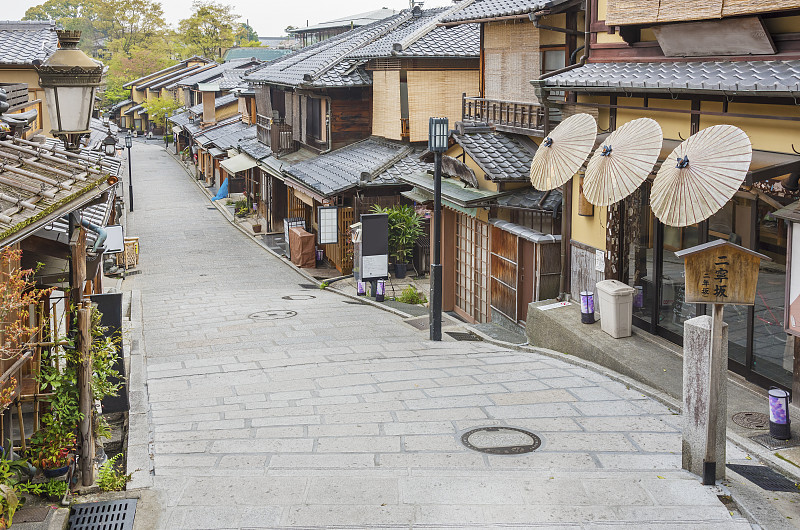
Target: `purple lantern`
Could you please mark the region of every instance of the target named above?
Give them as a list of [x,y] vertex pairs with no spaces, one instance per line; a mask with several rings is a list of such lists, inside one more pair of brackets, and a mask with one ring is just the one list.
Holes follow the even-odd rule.
[[594,311],[594,301],[593,292],[589,291],[580,291],[581,311],[581,322],[587,324],[592,324],[595,322]]
[[770,411],[770,437],[780,440],[787,440],[791,438],[790,425],[790,421],[788,409],[789,398],[790,394],[785,390],[773,387],[768,391]]

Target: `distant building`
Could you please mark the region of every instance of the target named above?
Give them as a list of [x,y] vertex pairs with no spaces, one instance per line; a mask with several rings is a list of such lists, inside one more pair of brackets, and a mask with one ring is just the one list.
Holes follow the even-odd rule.
[[306,27],[293,29],[289,33],[300,41],[303,47],[313,44],[358,27],[364,26],[397,14],[399,11],[386,8],[382,8],[373,11],[352,15]]
[[226,62],[239,59],[253,58],[265,62],[271,61],[289,53],[291,53],[291,49],[285,48],[281,49],[277,48],[257,47],[239,47],[235,48],[231,48],[225,53],[223,61]]

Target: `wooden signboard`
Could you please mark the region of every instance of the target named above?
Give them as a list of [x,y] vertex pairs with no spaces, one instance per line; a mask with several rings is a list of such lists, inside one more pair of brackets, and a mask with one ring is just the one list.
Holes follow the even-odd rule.
[[692,303],[754,305],[760,260],[772,261],[769,257],[724,240],[716,240],[711,242],[676,252],[676,256],[685,258],[685,302]]

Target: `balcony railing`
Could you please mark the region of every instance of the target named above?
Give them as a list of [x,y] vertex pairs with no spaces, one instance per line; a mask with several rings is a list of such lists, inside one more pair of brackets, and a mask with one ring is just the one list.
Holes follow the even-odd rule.
[[281,120],[272,119],[262,115],[257,115],[256,126],[257,124],[257,137],[260,142],[270,147],[273,152],[278,155],[289,153],[297,150],[297,143],[293,138],[292,126],[285,123]]
[[409,118],[401,118],[401,139],[409,139],[410,137],[410,131]]
[[544,107],[538,103],[506,101],[474,97],[468,97],[464,95],[462,99],[462,121],[484,122],[494,126],[499,131],[523,134],[542,133],[544,121]]

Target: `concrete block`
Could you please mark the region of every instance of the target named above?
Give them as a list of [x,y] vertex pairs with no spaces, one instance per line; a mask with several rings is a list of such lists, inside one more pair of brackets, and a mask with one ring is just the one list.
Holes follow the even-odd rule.
[[[684,324],[683,393],[683,422],[682,467],[699,476],[703,476],[703,464],[706,445],[709,398],[710,354],[712,340],[711,333],[712,317],[706,315],[687,320]],[[726,380],[728,361],[728,325],[723,322],[722,337],[722,345],[719,362],[724,371],[720,376],[719,391],[715,405],[717,409],[716,442],[716,479],[725,478],[727,405],[727,387]]]

